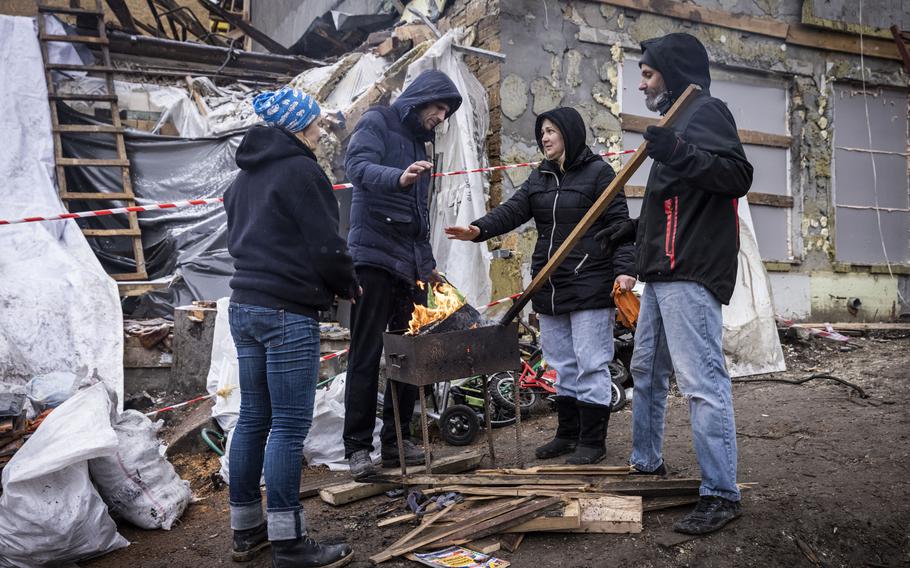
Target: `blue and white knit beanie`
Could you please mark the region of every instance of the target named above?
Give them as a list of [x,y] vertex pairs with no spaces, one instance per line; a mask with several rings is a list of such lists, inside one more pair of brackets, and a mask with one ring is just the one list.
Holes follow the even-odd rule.
[[267,91],[256,96],[252,102],[253,108],[257,115],[263,119],[267,125],[282,127],[290,132],[295,133],[303,130],[319,116],[321,111],[320,107],[313,97],[299,89],[285,87],[275,92]]

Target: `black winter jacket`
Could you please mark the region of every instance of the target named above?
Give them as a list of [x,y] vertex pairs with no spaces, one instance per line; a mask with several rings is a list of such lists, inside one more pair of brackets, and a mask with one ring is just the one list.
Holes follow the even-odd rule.
[[[540,146],[540,127],[544,118],[550,119],[560,130],[566,147],[565,172],[560,171],[559,164],[549,160],[543,161],[511,198],[472,223],[482,230],[475,243],[513,230],[533,218],[538,232],[538,237],[532,257],[532,276],[539,272],[614,178],[615,174],[612,167],[585,145],[586,128],[580,115],[573,108],[558,108],[542,114],[538,117],[535,133]],[[630,245],[619,247],[610,258],[604,254],[594,235],[607,226],[629,218],[625,197],[621,192],[613,200],[605,213],[583,237],[532,299],[534,311],[547,315],[560,315],[580,310],[613,307],[612,286],[617,274],[634,274],[634,248]]]
[[230,282],[233,301],[276,309],[283,309],[317,319],[318,311],[330,308],[335,295],[349,299],[357,288],[352,261],[339,234],[339,209],[330,182],[309,149],[291,133],[276,127],[254,126],[245,135],[236,153],[236,161],[241,170],[225,193],[224,201],[227,217],[229,251],[234,259],[235,273]]
[[724,103],[709,94],[710,78],[707,53],[698,40],[687,34],[671,34],[643,42],[642,48],[663,76],[673,101],[691,82],[701,86],[703,91],[679,116],[673,127],[681,140],[668,163],[654,163],[648,179],[636,236],[638,278],[644,282],[686,280],[701,283],[724,304],[729,303],[735,285],[739,239],[738,199],[747,193],[752,183],[753,168],[747,160],[739,138],[734,118]]

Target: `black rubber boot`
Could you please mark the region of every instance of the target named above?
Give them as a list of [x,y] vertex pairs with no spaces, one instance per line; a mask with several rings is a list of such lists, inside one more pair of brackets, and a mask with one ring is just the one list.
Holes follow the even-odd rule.
[[233,531],[233,540],[232,559],[236,562],[247,562],[252,560],[261,552],[270,545],[267,532],[267,523],[263,523],[254,529],[238,530]]
[[272,541],[272,568],[337,568],[350,562],[353,558],[352,548],[346,544],[325,545],[305,536],[296,540]]
[[578,465],[594,464],[603,460],[606,454],[606,447],[605,443],[611,407],[577,401],[580,423],[580,430],[577,449],[566,461],[567,464]]
[[555,399],[558,417],[558,421],[555,438],[549,442],[537,448],[534,453],[538,459],[551,459],[575,451],[579,434],[579,413],[576,399],[571,397],[557,396]]

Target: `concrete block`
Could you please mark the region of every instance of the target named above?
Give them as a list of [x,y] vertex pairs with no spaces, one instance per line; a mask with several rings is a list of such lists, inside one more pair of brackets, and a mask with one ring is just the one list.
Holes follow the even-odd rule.
[[217,309],[213,307],[184,306],[175,308],[174,321],[173,359],[170,390],[189,396],[194,396],[204,393],[206,389],[206,379],[209,369]]

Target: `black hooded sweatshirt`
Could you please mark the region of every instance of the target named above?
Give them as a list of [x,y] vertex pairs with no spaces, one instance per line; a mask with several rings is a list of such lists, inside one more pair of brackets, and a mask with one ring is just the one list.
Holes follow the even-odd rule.
[[[541,131],[542,120],[548,119],[556,125],[562,135],[565,147],[564,172],[555,161],[544,160],[512,197],[472,224],[480,228],[481,232],[474,242],[480,242],[515,229],[531,219],[535,220],[538,236],[532,258],[532,275],[539,272],[614,178],[615,174],[611,166],[585,144],[586,128],[582,118],[574,108],[562,107],[538,115],[534,133],[542,152]],[[630,245],[619,247],[612,256],[605,255],[593,235],[607,226],[630,218],[624,195],[621,191],[613,200],[604,214],[583,237],[532,299],[534,311],[547,315],[560,315],[581,310],[613,307],[612,288],[615,277],[620,274],[634,275],[634,248]]]
[[689,34],[676,33],[642,42],[643,62],[657,69],[662,75],[671,96],[661,111],[662,115],[691,82],[703,89],[687,108],[680,113],[673,127],[681,141],[667,163],[654,162],[648,179],[637,230],[637,271],[640,280],[647,282],[686,280],[701,283],[723,304],[729,303],[735,285],[739,239],[738,199],[747,193],[752,183],[753,168],[747,160],[739,138],[735,121],[726,104],[709,95],[710,77],[707,52],[700,42]]
[[225,193],[224,201],[227,215],[229,253],[234,257],[235,272],[230,282],[233,291],[231,299],[235,302],[288,311],[317,319],[318,311],[330,308],[335,296],[351,298],[357,288],[352,261],[339,234],[339,210],[330,181],[316,161],[315,155],[295,136],[282,128],[254,126],[245,135],[236,154],[236,163],[242,169]]

